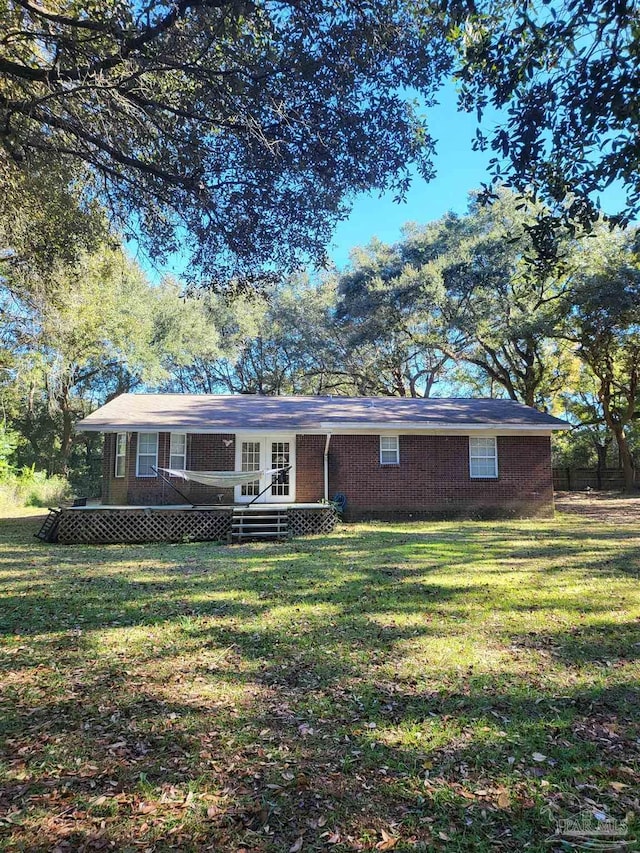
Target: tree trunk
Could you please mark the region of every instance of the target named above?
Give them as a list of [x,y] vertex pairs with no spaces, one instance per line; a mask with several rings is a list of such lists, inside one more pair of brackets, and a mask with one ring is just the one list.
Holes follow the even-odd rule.
[[63,421],[63,427],[61,441],[61,469],[60,473],[64,476],[68,476],[69,470],[69,460],[71,452],[73,439],[73,427],[71,413],[66,404],[62,411]]
[[597,455],[597,466],[596,470],[597,486],[598,491],[603,489],[603,474],[606,467],[606,461],[608,446],[608,442],[600,443],[594,440],[594,444]]
[[634,469],[632,455],[623,429],[618,427],[614,429],[614,433],[619,452],[620,459],[622,467],[624,482],[624,492],[630,492],[634,491],[635,485]]
[[600,385],[598,396],[601,403],[606,424],[615,437],[624,480],[624,492],[630,492],[634,490],[635,482],[633,460],[624,429],[625,424],[630,421],[634,413],[636,389],[635,382],[633,386],[633,396],[629,396],[625,416],[620,416],[613,411],[612,402],[612,371],[608,371],[606,375],[600,376]]

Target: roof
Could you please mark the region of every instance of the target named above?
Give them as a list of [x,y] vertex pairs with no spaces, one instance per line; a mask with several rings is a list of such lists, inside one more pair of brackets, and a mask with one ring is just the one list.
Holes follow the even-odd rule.
[[566,422],[512,400],[479,398],[427,398],[229,395],[153,394],[122,394],[88,416],[77,425],[78,430],[111,432],[147,430],[199,432],[267,431],[272,432],[308,432],[388,430],[447,430],[500,428],[515,431],[564,429],[569,426]]

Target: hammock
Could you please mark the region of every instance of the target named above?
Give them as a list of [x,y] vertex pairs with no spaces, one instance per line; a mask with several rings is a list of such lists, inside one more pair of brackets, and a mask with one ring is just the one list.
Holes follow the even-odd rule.
[[211,486],[226,487],[245,484],[258,480],[263,476],[283,476],[290,466],[284,468],[250,471],[197,471],[162,468],[156,469],[171,476]]

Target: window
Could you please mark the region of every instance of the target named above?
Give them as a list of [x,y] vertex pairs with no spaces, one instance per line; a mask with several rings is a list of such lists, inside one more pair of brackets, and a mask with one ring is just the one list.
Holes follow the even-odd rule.
[[497,445],[495,437],[470,437],[469,442],[470,464],[470,478],[497,478],[498,474],[497,453]]
[[126,433],[116,433],[115,456],[115,469],[114,474],[116,478],[123,478],[125,475],[126,447],[127,436]]
[[153,477],[157,476],[153,468],[157,466],[158,458],[158,433],[154,432],[146,433],[142,432],[138,434],[136,477]]
[[399,465],[399,436],[380,436],[380,465]]
[[170,438],[170,459],[169,466],[171,469],[186,470],[186,460],[187,442],[185,433],[171,433]]

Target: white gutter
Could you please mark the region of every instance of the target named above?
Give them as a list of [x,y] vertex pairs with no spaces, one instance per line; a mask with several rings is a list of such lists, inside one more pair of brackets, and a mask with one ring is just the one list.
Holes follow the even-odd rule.
[[331,436],[331,432],[327,432],[324,453],[324,497],[325,501],[329,501],[329,475],[328,460],[329,448]]

